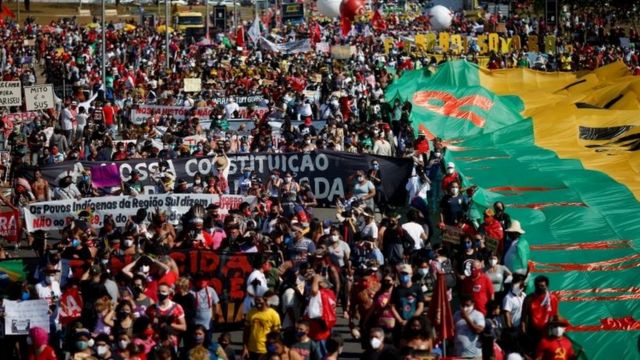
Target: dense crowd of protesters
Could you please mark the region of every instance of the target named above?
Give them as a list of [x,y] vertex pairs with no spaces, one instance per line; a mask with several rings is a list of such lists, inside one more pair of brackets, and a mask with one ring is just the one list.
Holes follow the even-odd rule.
[[[211,43],[194,41],[176,32],[170,35],[170,54],[164,53],[164,36],[151,24],[129,24],[128,30],[110,23],[107,29],[107,71],[105,88],[101,89],[99,30],[66,19],[43,26],[29,20],[22,26],[7,21],[1,25],[4,42],[0,50],[3,80],[21,79],[23,85],[36,83],[38,78],[65,88],[58,107],[21,122],[4,121],[3,146],[11,155],[4,174],[13,184],[12,196],[1,201],[18,209],[33,202],[113,195],[139,196],[143,189],[137,172],[116,191],[94,188],[88,171],[77,178],[67,177],[52,185],[42,178],[41,168],[71,160],[128,160],[152,158],[213,157],[217,172],[178,179],[161,162],[156,193],[228,194],[231,190],[224,169],[230,165],[227,154],[243,152],[312,152],[320,149],[413,158],[416,167],[407,182],[406,206],[397,209],[384,197],[383,176],[375,159],[366,171],[354,172],[349,189],[355,200],[338,204],[337,220],[319,220],[312,215],[317,202],[310,186],[290,172],[275,172],[263,183],[250,168],[244,169],[239,194],[259,196],[260,206],[254,208],[246,202],[223,218],[217,205],[192,208],[177,225],[168,222],[165,213],[142,209],[121,228],[108,218],[98,228],[81,215],[60,233],[61,241],[51,246],[42,231],[27,236],[40,257],[40,267],[30,280],[9,290],[9,300],[45,299],[50,303],[50,329],[32,328],[27,336],[0,336],[3,348],[19,359],[180,359],[340,359],[344,341],[332,330],[339,316],[348,320],[351,336],[362,343],[363,359],[427,359],[451,353],[464,358],[557,359],[574,359],[571,341],[563,335],[568,323],[558,315],[558,300],[549,290],[549,280],[542,276],[529,280],[527,270],[514,261],[524,228],[499,201],[479,219],[469,219],[473,190],[446,159],[446,143],[416,136],[409,119],[411,103],[385,102],[384,89],[404,70],[424,67],[437,68],[438,59],[405,53],[398,43],[387,55],[378,32],[366,37],[362,23],[345,39],[336,24],[304,24],[265,36],[282,41],[319,36],[316,41],[357,46],[352,58],[338,61],[319,51],[286,55],[252,47],[233,47],[221,33]],[[451,31],[469,34],[504,23],[507,35],[522,35],[555,33],[558,37],[555,55],[536,54],[531,62],[526,50],[490,55],[489,68],[528,67],[551,71],[589,69],[622,59],[634,72],[639,64],[636,49],[620,44],[621,36],[636,44],[638,33],[621,28],[614,18],[572,9],[555,30],[534,16],[490,16],[475,22],[456,15]],[[220,333],[226,312],[221,306],[228,290],[218,294],[208,273],[181,273],[169,253],[190,248],[251,255],[253,270],[245,281],[243,343],[232,346],[230,333]],[[440,273],[446,282],[447,296],[454,309],[454,337],[445,345],[433,322],[433,295]],[[158,113],[139,125],[131,121],[131,110],[145,104],[190,108],[184,122]],[[391,14],[385,34],[405,35],[428,29],[429,25]],[[236,102],[217,103],[214,99],[260,94],[265,102],[242,109]],[[456,227],[463,231],[458,245],[441,241],[440,230]],[[62,273],[64,262],[86,259],[82,274]],[[201,78],[201,92],[183,92],[182,78]],[[113,259],[128,256],[135,259],[116,274],[112,270]],[[212,108],[208,121],[202,122],[192,114],[200,107]],[[458,57],[477,62],[473,44]],[[228,121],[240,117],[247,119],[240,129],[231,129]],[[184,137],[202,136],[197,142],[184,143]],[[79,299],[72,310],[63,299]],[[37,62],[43,65],[44,73],[35,71]],[[171,69],[163,67],[169,55]],[[487,239],[498,242],[489,249]]]

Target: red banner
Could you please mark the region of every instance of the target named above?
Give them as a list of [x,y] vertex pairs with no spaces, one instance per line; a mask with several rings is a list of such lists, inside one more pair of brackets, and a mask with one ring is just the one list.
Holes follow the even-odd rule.
[[18,211],[7,211],[5,212],[0,212],[0,236],[4,238],[8,241],[17,241],[20,239],[21,229],[18,222],[19,216]]

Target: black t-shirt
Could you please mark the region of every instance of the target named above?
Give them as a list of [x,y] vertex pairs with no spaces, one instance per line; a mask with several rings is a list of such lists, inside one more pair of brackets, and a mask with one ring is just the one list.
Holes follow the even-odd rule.
[[454,197],[450,195],[445,195],[441,201],[440,206],[443,216],[445,224],[450,225],[456,225],[463,217],[468,207],[468,201],[465,196],[461,195]]
[[417,310],[418,304],[423,302],[422,293],[420,288],[417,284],[413,283],[409,288],[401,285],[393,289],[391,298],[393,306],[403,319],[407,320],[415,315],[415,311]]
[[182,295],[176,293],[173,297],[173,301],[178,304],[182,306],[185,316],[188,325],[194,325],[195,318],[196,314],[196,302],[195,298],[193,294],[189,292],[188,294]]

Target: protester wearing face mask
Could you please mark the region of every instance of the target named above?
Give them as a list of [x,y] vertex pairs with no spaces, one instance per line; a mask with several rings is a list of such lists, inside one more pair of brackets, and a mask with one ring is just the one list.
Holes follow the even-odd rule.
[[464,278],[462,284],[462,293],[471,297],[474,301],[476,310],[485,315],[486,313],[486,305],[488,301],[494,299],[494,289],[490,279],[483,271],[483,262],[479,260],[475,260],[472,265],[471,270],[471,275]]
[[194,276],[193,280],[194,284],[194,289],[193,293],[195,297],[195,324],[203,326],[207,332],[211,331],[214,321],[220,321],[222,315],[220,307],[220,303],[218,295],[202,272],[198,272]]
[[424,303],[421,296],[422,292],[419,286],[413,283],[411,278],[413,273],[412,265],[406,264],[402,264],[397,267],[398,275],[399,285],[395,287],[392,294],[391,303],[393,304],[392,311],[396,322],[396,326],[394,330],[394,343],[397,343],[403,327],[412,316],[419,316],[423,313],[424,307]]
[[441,183],[441,187],[442,189],[446,189],[450,188],[451,183],[456,182],[461,183],[461,179],[459,174],[456,170],[455,168],[455,164],[452,162],[448,162],[446,166],[444,178],[443,176]]
[[489,259],[488,263],[486,267],[485,272],[491,281],[495,292],[498,296],[498,299],[501,299],[501,296],[504,289],[504,284],[512,282],[512,274],[510,270],[503,265],[499,263],[498,257],[496,255],[492,255]]
[[113,359],[111,348],[111,343],[109,337],[109,335],[105,334],[101,334],[96,337],[95,342],[95,355],[100,359],[104,360],[108,360]]
[[440,221],[439,225],[440,229],[444,229],[445,225],[454,226],[460,224],[463,220],[469,207],[469,200],[466,195],[460,193],[460,183],[454,180],[448,187],[449,191],[442,199],[440,202]]
[[505,324],[505,328],[513,328],[519,331],[521,323],[523,304],[526,295],[524,291],[525,283],[525,276],[518,274],[514,274],[510,291],[505,296],[502,302],[502,309],[504,314]]
[[291,351],[296,353],[301,359],[308,360],[322,360],[322,354],[320,345],[309,337],[309,328],[310,326],[308,320],[301,320],[296,323],[295,329],[296,331],[296,341],[291,347]]
[[160,329],[161,326],[168,325],[174,331],[180,333],[186,331],[187,327],[183,307],[172,301],[170,297],[172,295],[173,291],[169,285],[165,283],[160,283],[158,287],[157,298],[158,296],[158,303],[147,309],[147,315],[152,321],[155,328]]
[[243,332],[243,350],[242,355],[243,359],[258,359],[262,356],[267,353],[267,334],[279,331],[281,325],[279,313],[267,305],[266,300],[262,297],[256,297],[254,300],[255,307],[250,310],[246,317]]
[[559,302],[557,296],[549,291],[549,280],[546,276],[540,275],[534,279],[535,292],[529,295],[524,299],[523,306],[521,326],[521,332],[526,335],[529,342],[529,349],[534,350],[537,343],[544,337],[548,322],[553,317],[558,315],[558,306]]
[[374,199],[376,195],[376,189],[373,183],[367,178],[363,170],[358,170],[355,174],[355,181],[353,185],[353,196],[360,200],[364,202],[365,206],[371,209],[375,209]]
[[82,360],[87,358],[93,355],[93,349],[94,341],[91,337],[90,333],[87,329],[83,328],[75,329],[74,343],[74,347],[72,359],[75,360]]
[[471,297],[463,295],[461,298],[461,307],[454,315],[455,334],[454,341],[454,350],[455,355],[460,357],[477,359],[482,358],[482,349],[479,334],[485,329],[485,319],[482,313],[474,309],[474,302]]
[[47,300],[50,306],[57,305],[59,299],[62,294],[60,288],[60,284],[56,278],[56,274],[60,271],[50,264],[46,266],[44,272],[43,270],[44,279],[35,286],[35,289],[39,299]]
[[209,349],[207,349],[208,345],[207,336],[206,337],[207,331],[202,325],[197,325],[193,332],[193,341],[191,342],[193,346],[188,352],[189,359],[208,359],[212,356],[218,356],[214,353],[211,353]]
[[548,334],[541,340],[536,349],[535,356],[535,360],[572,360],[577,358],[573,348],[573,342],[564,335],[567,327],[570,325],[566,319],[556,315],[550,318],[547,328],[548,328]]
[[360,357],[361,360],[388,360],[386,359],[393,360],[400,359],[399,352],[393,345],[389,344],[385,344],[385,333],[383,329],[378,327],[374,327],[369,331],[369,335],[370,340],[366,350]]
[[417,270],[413,277],[413,282],[420,287],[422,297],[425,304],[429,304],[430,303],[434,287],[434,277],[430,271],[429,262],[426,260],[419,262]]

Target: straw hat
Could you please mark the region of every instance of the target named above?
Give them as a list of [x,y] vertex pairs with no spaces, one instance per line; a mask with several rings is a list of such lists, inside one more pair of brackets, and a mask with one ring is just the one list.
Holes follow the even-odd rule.
[[517,220],[513,220],[510,226],[510,227],[505,230],[507,232],[513,232],[521,234],[525,234],[525,232],[522,228],[520,222]]

